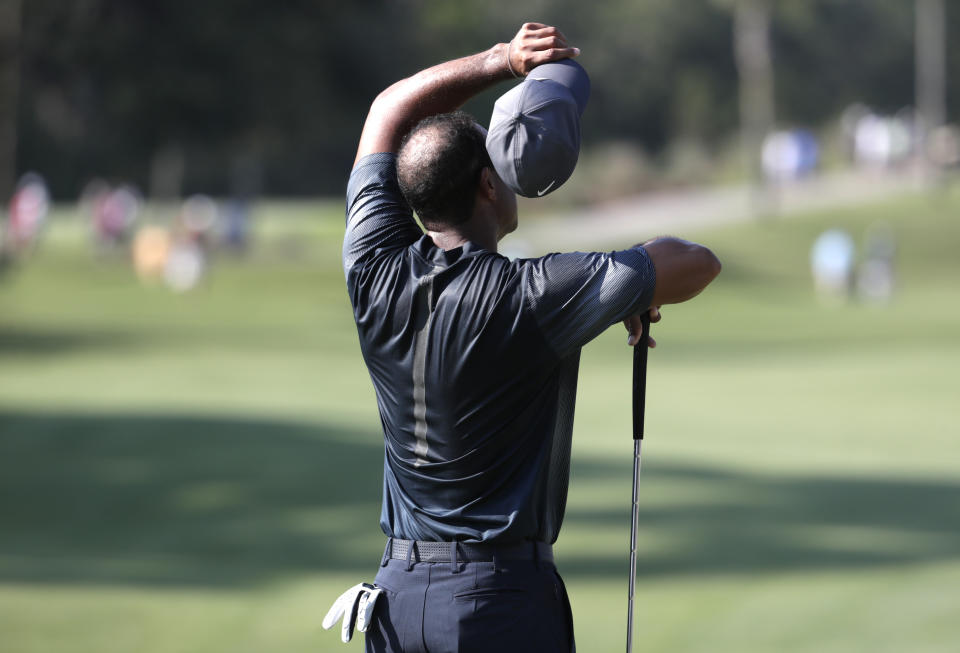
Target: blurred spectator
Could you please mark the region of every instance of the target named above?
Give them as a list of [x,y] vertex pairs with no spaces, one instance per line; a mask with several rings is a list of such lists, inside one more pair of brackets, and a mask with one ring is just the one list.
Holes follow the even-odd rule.
[[178,292],[190,290],[198,284],[207,270],[210,249],[216,241],[215,236],[220,220],[218,207],[213,199],[205,195],[197,194],[191,196],[184,201],[177,219],[173,235],[170,240],[164,264],[163,277],[168,286]]
[[189,290],[195,287],[203,277],[207,267],[206,254],[197,242],[183,238],[173,240],[164,267],[164,279],[169,287],[175,291],[182,292]]
[[132,255],[135,270],[141,281],[147,282],[158,281],[164,277],[165,272],[171,249],[171,238],[169,230],[158,226],[148,225],[140,229],[133,240]]
[[9,204],[7,225],[3,235],[4,237],[3,249],[14,255],[22,254],[36,246],[50,207],[50,196],[44,179],[36,173],[26,173],[19,181]]
[[819,158],[819,150],[816,139],[808,129],[795,129],[788,131],[779,131],[768,134],[763,143],[762,156],[764,175],[768,181],[782,182],[798,179],[816,170]]
[[856,134],[858,125],[860,120],[871,113],[868,107],[860,103],[855,103],[848,106],[842,113],[840,119],[840,124],[842,135],[842,150],[848,162],[857,162],[856,147]]
[[855,161],[863,167],[882,168],[904,162],[915,149],[914,122],[902,113],[895,117],[884,117],[871,113],[864,115],[857,121],[854,133],[854,151]]
[[81,205],[91,223],[95,243],[99,251],[115,249],[126,245],[129,241],[136,221],[140,213],[143,202],[139,190],[132,186],[124,184],[112,190],[104,181],[94,180],[85,189],[81,199]]
[[927,156],[933,164],[941,168],[957,168],[960,164],[960,129],[955,125],[945,125],[937,128],[930,133],[927,143]]
[[872,302],[885,303],[891,299],[894,288],[894,269],[895,241],[893,232],[890,226],[884,223],[878,223],[871,226],[867,233],[864,251],[864,259],[859,267],[857,275],[857,283],[858,295],[861,299]]
[[228,250],[238,253],[246,252],[249,242],[249,228],[251,208],[250,202],[238,197],[233,197],[226,205],[224,213],[224,225],[223,244]]
[[219,225],[219,211],[215,201],[208,195],[196,194],[187,198],[183,203],[179,217],[179,223],[182,228],[184,237],[198,245],[201,249],[208,250],[214,241],[214,234]]
[[823,301],[834,303],[847,301],[852,287],[853,279],[855,246],[851,236],[841,229],[831,229],[818,236],[811,250],[811,266],[817,294]]
[[108,183],[100,178],[95,178],[86,183],[82,191],[78,200],[78,208],[81,215],[90,225],[94,234],[96,230],[96,220],[97,206],[110,191],[110,187]]
[[223,244],[230,251],[241,253],[247,250],[250,233],[250,220],[253,201],[259,194],[262,181],[262,171],[258,160],[251,156],[243,156],[234,160],[230,174],[231,197],[224,211],[224,223]]

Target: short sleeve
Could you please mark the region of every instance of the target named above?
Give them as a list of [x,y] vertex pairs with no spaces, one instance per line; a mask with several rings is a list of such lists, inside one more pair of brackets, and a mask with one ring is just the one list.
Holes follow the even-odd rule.
[[392,153],[375,153],[362,158],[353,169],[348,183],[346,202],[346,230],[342,252],[344,269],[348,271],[355,264],[378,249],[407,247],[424,235],[412,216],[412,211],[400,192],[396,172],[396,155]]
[[652,300],[656,282],[655,271],[652,261],[644,248],[636,247],[631,249],[604,253],[575,253],[552,254],[525,262],[524,289],[527,304],[533,312],[537,323],[552,348],[562,356],[584,345],[613,324],[648,308]]

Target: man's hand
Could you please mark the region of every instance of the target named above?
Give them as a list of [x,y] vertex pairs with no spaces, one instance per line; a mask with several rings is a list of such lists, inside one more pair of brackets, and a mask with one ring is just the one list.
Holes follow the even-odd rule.
[[538,23],[525,23],[510,43],[499,43],[486,51],[437,65],[395,83],[379,94],[371,106],[361,135],[355,162],[366,155],[378,152],[397,152],[404,135],[418,122],[427,116],[454,111],[475,95],[499,82],[511,79],[511,70],[515,76],[524,76],[538,65],[579,55],[579,49],[568,47],[565,36],[556,28]]
[[579,48],[569,47],[566,38],[558,28],[538,23],[531,22],[523,25],[508,45],[508,58],[510,70],[518,76],[526,76],[536,66],[546,63],[574,57],[580,54]]
[[[624,324],[628,332],[628,345],[632,347],[637,346],[642,332],[642,314],[636,314],[625,319]],[[647,310],[651,324],[661,321],[660,306],[652,306]],[[652,337],[648,337],[648,345],[651,349],[656,347],[656,342]]]

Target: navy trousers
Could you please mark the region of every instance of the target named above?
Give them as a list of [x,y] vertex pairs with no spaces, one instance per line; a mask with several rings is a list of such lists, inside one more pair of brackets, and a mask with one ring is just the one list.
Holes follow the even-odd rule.
[[575,652],[572,616],[565,587],[552,562],[527,560],[520,561],[474,562],[420,562],[409,564],[402,560],[389,560],[376,575],[376,585],[384,589],[375,608],[373,621],[366,634],[366,653],[490,653]]

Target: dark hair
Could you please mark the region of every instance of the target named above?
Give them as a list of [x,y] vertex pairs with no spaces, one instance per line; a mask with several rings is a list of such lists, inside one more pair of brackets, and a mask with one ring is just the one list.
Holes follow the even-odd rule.
[[477,185],[482,168],[492,166],[485,144],[484,135],[473,118],[464,112],[433,115],[418,123],[403,139],[398,153],[397,171],[400,190],[408,203],[427,228],[457,225],[469,219],[472,215]]

